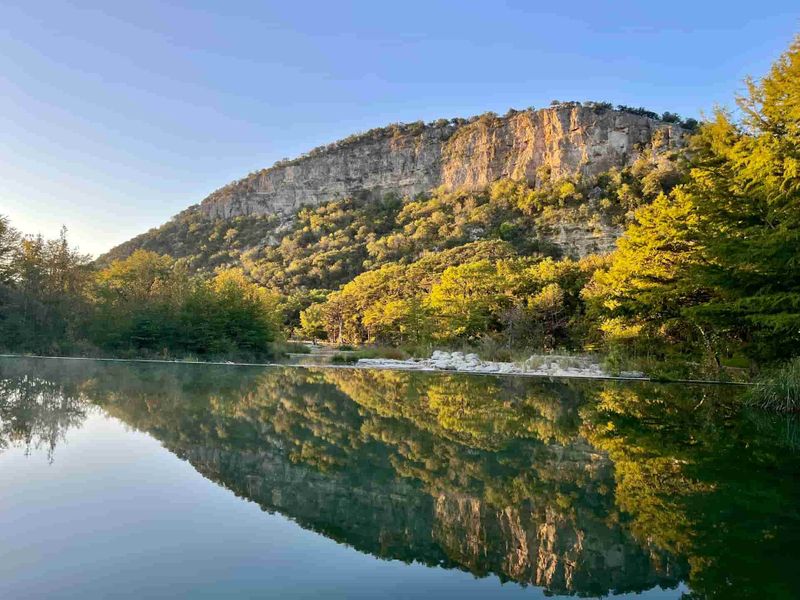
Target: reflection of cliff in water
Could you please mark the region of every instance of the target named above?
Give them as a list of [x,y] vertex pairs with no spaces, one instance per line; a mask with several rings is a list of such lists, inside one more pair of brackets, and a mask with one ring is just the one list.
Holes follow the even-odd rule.
[[105,405],[112,413],[137,427],[144,425],[174,453],[190,461],[199,472],[268,510],[282,513],[306,527],[376,556],[467,570],[478,576],[495,574],[502,579],[543,586],[552,591],[591,594],[648,589],[656,585],[677,585],[681,571],[666,554],[638,543],[626,529],[624,516],[614,506],[613,465],[576,433],[580,392],[565,386],[486,378],[355,372],[319,372],[288,370],[256,376],[247,392],[242,394],[241,379],[231,397],[219,388],[179,406],[173,397],[156,411],[153,396],[149,396],[146,423],[128,393],[122,404]]
[[657,584],[676,584],[676,575],[670,576],[665,557],[655,557],[636,543],[619,524],[606,522],[590,508],[566,511],[557,506],[540,505],[535,500],[526,500],[514,506],[494,507],[478,497],[444,494],[432,497],[408,480],[371,481],[356,480],[347,473],[325,473],[286,461],[281,452],[240,453],[195,446],[177,453],[191,462],[199,472],[268,510],[283,513],[303,526],[376,556],[460,568],[481,576],[494,573],[504,579],[544,586],[555,592],[573,591],[598,594],[613,590],[649,589]]
[[692,598],[796,597],[800,586],[793,564],[800,532],[800,474],[796,425],[791,421],[776,421],[737,410],[730,389],[575,382],[555,383],[522,379],[360,371],[92,365],[60,367],[59,372],[36,371],[69,393],[89,398],[129,425],[154,435],[172,452],[190,462],[203,475],[267,510],[280,512],[305,527],[375,556],[453,568],[544,587],[550,592],[594,595],[689,583]]

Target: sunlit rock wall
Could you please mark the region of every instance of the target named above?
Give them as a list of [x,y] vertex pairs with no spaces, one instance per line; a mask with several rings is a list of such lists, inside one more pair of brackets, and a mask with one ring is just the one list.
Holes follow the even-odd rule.
[[430,125],[416,124],[386,128],[350,138],[313,151],[298,159],[283,162],[225,186],[202,201],[201,207],[209,216],[227,218],[239,215],[264,214],[290,214],[301,206],[316,205],[335,198],[358,195],[381,196],[389,194],[413,196],[436,187],[478,189],[500,178],[524,179],[534,184],[543,177],[591,176],[633,162],[643,148],[656,141],[656,150],[666,150],[681,145],[684,132],[679,126],[636,114],[604,108],[564,104],[549,108],[510,113],[504,117],[484,116],[469,122],[442,120]]

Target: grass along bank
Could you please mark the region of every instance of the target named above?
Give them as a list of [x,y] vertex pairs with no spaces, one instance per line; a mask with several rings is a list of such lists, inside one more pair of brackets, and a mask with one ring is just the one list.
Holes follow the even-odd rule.
[[748,395],[748,399],[751,404],[762,409],[778,412],[800,412],[800,357],[796,357],[778,368],[768,372],[758,379]]

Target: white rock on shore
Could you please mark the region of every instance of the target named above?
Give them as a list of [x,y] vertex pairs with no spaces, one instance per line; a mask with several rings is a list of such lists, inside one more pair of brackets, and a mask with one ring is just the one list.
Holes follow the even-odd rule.
[[[457,352],[434,351],[429,359],[409,359],[405,360],[387,359],[360,359],[355,366],[369,368],[409,370],[430,370],[517,375],[532,375],[560,377],[604,378],[612,376],[603,370],[600,365],[585,357],[567,357],[533,356],[521,363],[483,361],[476,354]],[[643,373],[631,372],[624,375],[633,378],[644,378]]]

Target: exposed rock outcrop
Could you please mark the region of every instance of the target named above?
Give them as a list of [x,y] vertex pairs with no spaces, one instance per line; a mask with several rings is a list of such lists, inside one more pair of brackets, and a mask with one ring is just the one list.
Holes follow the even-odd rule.
[[339,197],[358,195],[380,196],[390,194],[413,196],[436,187],[478,189],[500,178],[524,179],[534,183],[544,177],[590,176],[631,163],[646,146],[655,144],[657,150],[666,150],[682,144],[684,131],[680,126],[643,115],[600,107],[568,103],[544,109],[509,113],[504,117],[486,115],[470,121],[458,120],[387,127],[317,149],[298,159],[282,162],[217,190],[200,203],[202,210],[212,217],[264,214],[290,214],[303,205],[315,205]]

